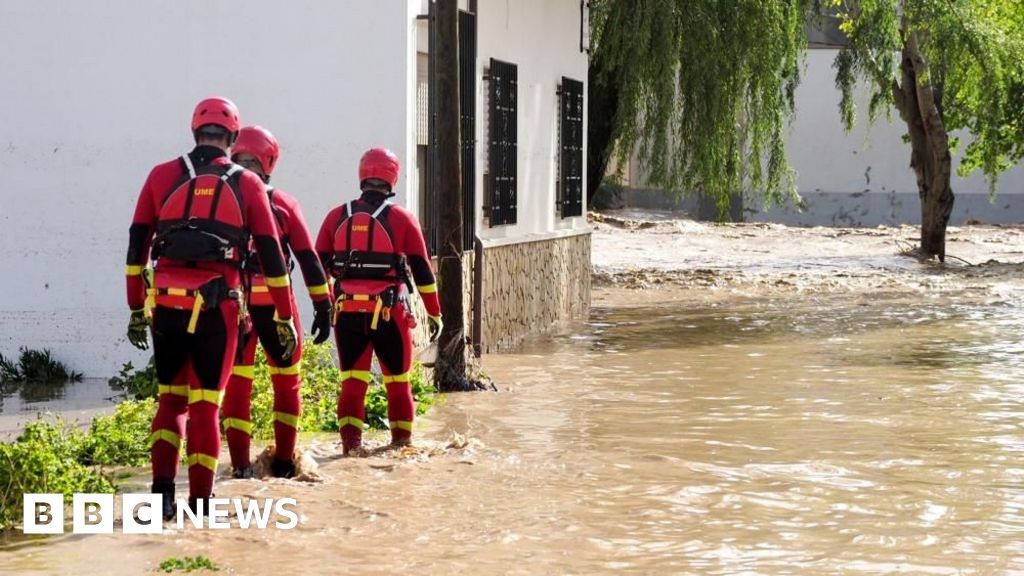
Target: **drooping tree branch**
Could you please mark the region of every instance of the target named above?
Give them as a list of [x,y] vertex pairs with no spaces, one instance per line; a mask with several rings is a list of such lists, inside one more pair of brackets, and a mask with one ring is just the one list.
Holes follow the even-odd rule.
[[785,152],[785,128],[794,110],[794,91],[800,79],[800,60],[806,46],[805,24],[815,0],[601,0],[593,13],[593,61],[618,95],[611,145],[623,162],[637,152],[649,184],[680,193],[703,192],[726,208],[730,195],[751,190],[773,203],[795,195],[795,185]]

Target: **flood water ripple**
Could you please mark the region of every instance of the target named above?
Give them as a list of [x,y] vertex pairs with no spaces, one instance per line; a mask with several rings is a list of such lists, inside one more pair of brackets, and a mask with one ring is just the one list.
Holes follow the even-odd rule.
[[[504,388],[501,393],[453,395],[432,411],[422,437],[441,438],[454,431],[481,441],[481,448],[388,467],[352,459],[324,462],[324,486],[267,485],[271,494],[297,493],[307,518],[301,530],[275,535],[270,544],[245,532],[185,534],[175,541],[105,537],[54,542],[46,552],[9,551],[14,566],[58,568],[88,558],[123,558],[123,566],[149,565],[156,556],[186,547],[242,571],[255,560],[264,568],[319,569],[327,562],[344,572],[594,573],[805,574],[866,573],[983,574],[1024,572],[1024,308],[1012,294],[988,306],[945,301],[853,303],[838,300],[749,302],[741,306],[697,308],[673,304],[596,308],[589,322],[534,341],[515,353],[486,356],[485,367]],[[283,553],[291,546],[305,551],[296,557]],[[245,485],[222,483],[228,494]]]
[[1003,304],[984,308],[943,304],[877,308],[862,306],[818,308],[764,304],[744,310],[682,310],[658,306],[594,310],[591,334],[573,335],[542,344],[554,354],[498,356],[493,364],[524,387],[531,401],[516,402],[545,432],[523,430],[529,423],[495,413],[519,434],[519,450],[542,452],[554,446],[571,446],[576,465],[593,471],[584,481],[561,486],[581,503],[573,512],[589,529],[590,553],[601,569],[703,573],[912,572],[941,574],[1011,572],[1024,568],[1024,483],[1021,389],[1024,309]]

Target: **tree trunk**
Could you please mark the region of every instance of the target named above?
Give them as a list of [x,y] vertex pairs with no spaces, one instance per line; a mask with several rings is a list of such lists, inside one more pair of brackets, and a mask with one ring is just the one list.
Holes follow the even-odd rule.
[[604,178],[613,147],[612,140],[614,121],[618,107],[618,87],[615,82],[613,73],[601,73],[602,62],[599,48],[592,55],[588,70],[588,104],[587,161],[587,206],[590,207],[593,199]]
[[926,75],[927,65],[918,47],[917,32],[908,32],[902,52],[901,69],[902,83],[895,85],[893,89],[896,105],[907,127],[912,147],[911,166],[915,173],[921,202],[921,234],[919,251],[921,257],[928,258],[937,257],[941,263],[945,258],[945,234],[954,203],[954,196],[951,186],[951,157],[948,133],[945,127],[941,105],[941,90],[926,81],[919,80]]
[[457,0],[437,0],[436,20],[430,24],[437,27],[437,88],[438,102],[436,127],[438,151],[439,221],[437,254],[439,263],[439,295],[445,325],[438,342],[438,350],[435,365],[435,381],[440,391],[467,390],[462,263],[463,207],[460,172],[459,137],[458,47],[457,30],[458,17]]

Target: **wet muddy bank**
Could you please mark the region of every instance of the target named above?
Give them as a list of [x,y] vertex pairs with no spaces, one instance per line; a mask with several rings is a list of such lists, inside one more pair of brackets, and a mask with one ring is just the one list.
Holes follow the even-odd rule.
[[717,224],[692,221],[669,212],[625,210],[591,215],[593,234],[593,273],[595,305],[626,300],[686,300],[710,302],[736,299],[821,298],[909,299],[947,297],[981,301],[998,300],[1005,285],[1019,285],[1024,274],[1024,226],[966,226],[949,228],[946,263],[922,262],[906,254],[915,246],[918,229],[912,226],[865,228],[790,227],[773,224]]

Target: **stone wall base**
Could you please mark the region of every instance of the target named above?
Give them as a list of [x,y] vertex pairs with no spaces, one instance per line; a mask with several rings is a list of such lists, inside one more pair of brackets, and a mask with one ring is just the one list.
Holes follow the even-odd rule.
[[[589,233],[485,248],[483,258],[481,350],[486,353],[511,348],[528,336],[545,332],[557,323],[586,317],[589,312],[591,284],[590,271],[591,239]],[[472,337],[473,272],[474,258],[472,251],[463,254],[463,284],[466,337]],[[420,325],[416,337],[416,342],[425,342],[426,334],[425,313],[417,297],[414,305]],[[443,279],[439,279],[439,287],[443,290]]]

